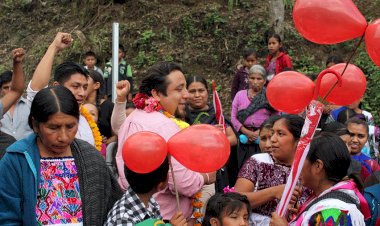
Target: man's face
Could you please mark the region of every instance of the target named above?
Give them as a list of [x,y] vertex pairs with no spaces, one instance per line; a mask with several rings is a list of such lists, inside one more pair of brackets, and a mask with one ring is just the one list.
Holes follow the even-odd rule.
[[93,69],[96,64],[96,62],[97,62],[95,57],[93,56],[88,56],[84,59],[84,63],[89,69]]
[[10,90],[10,89],[12,82],[10,81],[11,82],[4,83],[1,87],[1,97],[4,97]]
[[161,94],[163,93],[158,93],[158,100],[163,108],[168,112],[173,115],[177,115],[180,116],[184,115],[185,111],[185,109],[186,101],[189,96],[188,92],[186,88],[186,81],[184,76],[182,72],[175,70],[170,73],[166,78],[168,85],[166,91],[167,91],[167,95]]
[[70,79],[65,82],[64,82],[63,86],[67,88],[72,92],[76,99],[79,105],[83,103],[85,100],[87,96],[87,91],[88,83],[87,78],[83,75],[79,73],[74,73],[76,74],[71,75]]

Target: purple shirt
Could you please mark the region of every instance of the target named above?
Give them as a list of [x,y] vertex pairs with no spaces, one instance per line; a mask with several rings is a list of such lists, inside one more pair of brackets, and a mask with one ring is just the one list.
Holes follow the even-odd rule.
[[256,128],[260,127],[263,122],[272,115],[274,114],[274,113],[266,109],[261,109],[257,111],[253,114],[248,117],[242,125],[237,118],[237,113],[239,110],[246,109],[249,105],[251,102],[248,97],[248,90],[240,90],[236,95],[232,103],[231,121],[236,131],[240,130],[242,126],[249,127],[256,127]]

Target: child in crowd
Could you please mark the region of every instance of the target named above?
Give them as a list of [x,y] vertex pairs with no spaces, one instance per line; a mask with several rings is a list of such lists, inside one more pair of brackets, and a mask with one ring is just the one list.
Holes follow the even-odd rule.
[[[89,102],[85,102],[82,107],[86,108],[87,109],[89,113],[92,117],[94,121],[98,126],[99,127],[98,123],[99,115],[99,110],[95,104]],[[100,150],[103,157],[107,156],[106,155],[106,139],[103,135],[102,145]]]
[[285,70],[288,70],[293,68],[291,59],[285,52],[283,48],[283,46],[281,38],[278,34],[274,34],[268,37],[268,44],[269,54],[266,59],[265,68],[268,74],[267,79],[268,82],[277,74]]
[[[132,101],[133,85],[132,69],[131,67],[125,60],[125,50],[123,46],[124,45],[119,45],[118,55],[119,65],[119,81],[124,80],[128,80],[130,84],[130,92],[128,95],[128,102]],[[103,75],[107,85],[106,92],[107,96],[111,98],[112,92],[112,67],[113,69],[112,61],[110,61],[106,63],[106,64]]]
[[232,83],[231,91],[231,95],[232,101],[238,91],[248,89],[248,78],[249,70],[253,65],[257,64],[257,53],[254,49],[251,48],[247,49],[243,52],[243,60],[241,64],[237,65],[237,70]]
[[[160,213],[160,209],[158,204],[153,197],[153,194],[165,188],[167,184],[169,165],[167,157],[162,164],[155,170],[149,173],[141,174],[135,172],[125,167],[125,173],[129,186],[125,194],[114,204],[113,208],[109,211],[106,223],[104,225],[110,226],[117,225],[134,225],[149,219],[158,219],[162,220],[162,217]],[[180,212],[174,215],[170,221],[173,226],[186,225],[186,220],[182,213]]]
[[96,66],[97,62],[97,58],[95,53],[93,51],[89,51],[85,53],[84,57],[83,62],[85,66],[83,66],[87,69],[90,69],[96,71],[102,75],[103,77],[103,73],[102,70],[98,67]]
[[273,134],[273,127],[274,121],[275,121],[281,116],[274,115],[264,121],[260,128],[259,137],[259,145],[261,152],[267,153],[271,153],[271,138]]
[[247,196],[232,192],[223,194],[219,192],[210,198],[207,204],[205,216],[203,221],[202,226],[236,226],[249,225],[249,218],[251,210],[249,202]]
[[[355,160],[360,162],[362,166],[362,169],[368,171],[369,175],[371,175],[375,172],[380,170],[379,164],[374,160],[367,156],[363,153],[361,151],[366,143],[368,139],[369,129],[368,125],[365,121],[360,119],[356,117],[351,117],[353,118],[348,119],[346,123],[347,129],[349,132],[350,138],[347,144],[351,157]],[[365,181],[366,178],[362,178],[362,181]]]

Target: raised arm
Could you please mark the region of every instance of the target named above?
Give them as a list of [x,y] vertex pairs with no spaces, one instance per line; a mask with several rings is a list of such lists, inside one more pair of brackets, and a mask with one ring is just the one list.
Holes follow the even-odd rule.
[[119,81],[116,85],[116,92],[117,96],[115,102],[114,108],[111,117],[111,125],[113,132],[117,135],[119,130],[121,126],[124,122],[126,118],[125,114],[126,110],[127,96],[130,90],[130,83],[126,80],[121,80],[123,81]]
[[30,88],[35,91],[38,91],[47,86],[49,82],[50,78],[55,55],[60,51],[70,46],[73,40],[70,34],[66,33],[58,32],[55,38],[48,48],[45,54],[39,63],[34,73],[30,84]]
[[9,92],[1,99],[2,107],[3,105],[3,110],[2,114],[5,114],[13,104],[15,104],[22,94],[24,90],[25,86],[25,82],[23,69],[22,66],[25,53],[24,49],[20,48],[19,48],[12,50],[13,64],[13,72],[10,92]]

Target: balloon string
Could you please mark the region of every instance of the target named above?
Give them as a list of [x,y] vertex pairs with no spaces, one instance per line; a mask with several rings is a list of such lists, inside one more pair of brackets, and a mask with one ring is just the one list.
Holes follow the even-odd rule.
[[176,181],[174,176],[174,172],[171,159],[172,159],[172,156],[169,156],[169,163],[172,177],[173,181],[173,183],[175,190],[176,196],[177,206],[177,210],[180,211],[181,211],[180,207],[179,196],[178,190],[176,185]]
[[[364,39],[366,30],[368,27],[368,22],[367,25],[363,34],[361,37],[360,41],[358,43],[355,48],[353,52],[347,61],[347,62],[343,71],[341,74],[341,76],[343,76],[349,64],[356,53],[357,51]],[[329,89],[325,96],[323,97],[322,102],[326,100],[327,97],[332,91],[336,86],[338,83],[338,81],[336,81],[333,86]]]

